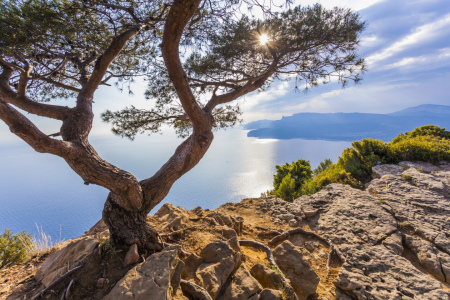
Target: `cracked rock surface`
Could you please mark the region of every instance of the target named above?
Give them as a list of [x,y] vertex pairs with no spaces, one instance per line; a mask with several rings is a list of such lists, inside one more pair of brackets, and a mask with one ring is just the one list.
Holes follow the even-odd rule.
[[[329,239],[344,254],[345,258],[335,282],[337,299],[450,299],[450,172],[447,164],[440,166],[430,166],[417,163],[408,166],[420,167],[420,171],[412,167],[402,172],[398,166],[377,166],[378,170],[389,170],[370,183],[366,191],[358,190],[346,185],[332,184],[315,194],[300,197],[292,203],[281,203],[279,199],[267,198],[264,203],[272,216],[279,217],[290,213],[296,220],[304,220],[311,230]],[[313,216],[304,212],[317,211]]]
[[172,283],[179,282],[179,278],[181,274],[181,269],[179,265],[184,263],[177,259],[181,247],[173,246],[165,249],[158,253],[151,255],[144,263],[140,264],[132,269],[121,279],[103,300],[142,299],[172,299],[172,296],[175,292]]

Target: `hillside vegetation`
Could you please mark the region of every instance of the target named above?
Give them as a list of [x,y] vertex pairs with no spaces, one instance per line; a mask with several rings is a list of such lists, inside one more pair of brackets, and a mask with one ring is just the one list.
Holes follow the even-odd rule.
[[296,162],[280,166],[276,166],[277,172],[274,176],[274,189],[267,194],[275,195],[286,200],[290,201],[302,195],[315,193],[331,183],[338,183],[347,184],[357,188],[363,188],[365,183],[371,180],[371,168],[378,163],[397,164],[402,161],[421,161],[435,163],[442,161],[450,161],[450,132],[443,128],[433,125],[427,125],[415,129],[411,132],[401,133],[388,143],[370,138],[352,142],[352,147],[344,149],[336,164],[327,159],[319,165],[317,169],[312,170],[309,161],[301,159]]

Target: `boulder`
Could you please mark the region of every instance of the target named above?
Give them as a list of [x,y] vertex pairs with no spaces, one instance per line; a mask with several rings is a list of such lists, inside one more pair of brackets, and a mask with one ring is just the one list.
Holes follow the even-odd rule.
[[217,263],[201,264],[196,272],[197,284],[206,289],[212,298],[216,300],[217,294],[218,295],[221,288],[226,282],[228,278],[237,267],[239,266],[241,258],[239,252],[238,254],[229,256],[223,259]]
[[272,289],[282,289],[284,285],[283,280],[281,276],[278,272],[271,269],[261,264],[255,264],[252,268],[250,272],[253,277],[258,280],[258,281],[262,286],[263,288]]
[[132,244],[134,245],[131,245],[125,256],[124,261],[125,265],[131,265],[137,262],[138,261],[140,256],[139,256],[137,244]]
[[281,291],[270,289],[265,289],[260,293],[259,298],[259,300],[283,300]]
[[89,237],[83,237],[76,239],[67,241],[61,245],[62,249],[54,253],[48,257],[37,271],[35,276],[36,280],[41,282],[45,286],[47,286],[53,282],[66,272],[81,264],[86,257],[96,249],[99,243],[96,239]]
[[160,252],[152,255],[144,262],[131,269],[114,287],[104,300],[141,299],[172,299],[180,282],[181,267],[185,264],[177,258],[180,252],[180,246],[172,246],[166,248]]
[[243,300],[252,299],[258,300],[258,294],[262,289],[257,280],[251,276],[244,264],[242,264],[237,270],[233,276],[230,284],[227,289],[226,289],[222,298],[223,299]]
[[377,165],[373,167],[372,168],[372,177],[375,178],[380,178],[386,175],[397,175],[401,174],[404,170],[403,166],[398,165],[386,164],[380,164],[382,165]]
[[273,253],[276,263],[284,274],[289,280],[296,293],[300,300],[305,299],[309,296],[315,293],[320,279],[318,275],[314,271],[309,264],[305,256],[309,252],[305,249],[296,246],[289,241],[286,240],[274,249]]
[[234,253],[233,249],[226,243],[221,241],[216,241],[205,246],[202,250],[200,254],[200,257],[202,257],[205,263],[216,263],[227,257],[228,257]]
[[190,254],[184,261],[184,267],[181,274],[182,279],[186,280],[190,280],[195,279],[195,275],[198,268],[203,262],[203,258],[200,257],[194,254]]

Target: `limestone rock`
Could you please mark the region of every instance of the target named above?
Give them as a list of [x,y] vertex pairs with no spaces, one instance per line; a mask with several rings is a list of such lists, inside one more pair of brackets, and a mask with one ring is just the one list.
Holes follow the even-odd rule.
[[429,242],[422,239],[418,237],[414,237],[409,235],[405,235],[405,245],[416,255],[420,262],[423,267],[431,274],[435,277],[444,282],[446,281],[450,284],[450,255],[447,254],[440,251]]
[[233,277],[231,283],[226,290],[222,298],[223,299],[244,300],[249,299],[253,299],[256,295],[256,300],[258,299],[257,293],[259,293],[262,289],[257,280],[251,276],[245,265],[242,264],[237,270]]
[[226,228],[222,230],[222,235],[227,239],[227,244],[236,252],[241,252],[241,250],[240,248],[237,234],[235,230],[230,228]]
[[77,239],[67,241],[62,245],[64,248],[50,255],[36,272],[35,278],[45,286],[47,286],[69,270],[82,263],[83,259],[92,252],[98,246],[98,242],[96,239],[89,237],[82,237]]
[[255,264],[252,268],[250,272],[253,277],[258,280],[258,281],[262,286],[263,288],[272,289],[281,289],[283,286],[283,280],[280,274],[277,272],[261,264]]
[[260,293],[259,298],[259,300],[282,300],[282,294],[280,291],[271,289],[265,289]]
[[298,225],[298,221],[294,219],[293,219],[288,222],[288,223],[290,227],[297,227]]
[[[206,289],[213,299],[216,298],[222,286],[227,280],[230,275],[235,269],[238,265],[237,258],[233,255],[223,259],[219,263],[205,264],[200,265],[196,273],[197,280],[197,284]],[[240,256],[239,261],[240,263]]]
[[[294,245],[289,241],[286,240],[274,249],[273,253],[276,263],[284,274],[289,280],[296,293],[300,300],[305,299],[310,295],[314,294],[317,288],[320,278],[313,270],[304,256],[305,255],[301,248]],[[304,248],[303,251],[308,252]]]
[[182,271],[181,276],[184,280],[190,280],[195,279],[195,275],[196,271],[198,268],[203,262],[203,258],[200,257],[194,254],[190,254],[184,261],[184,267]]
[[134,245],[131,245],[125,256],[124,261],[125,265],[131,265],[135,263],[139,260],[139,256],[137,244],[132,244]]
[[182,227],[182,221],[181,217],[175,217],[174,219],[167,224],[164,228],[167,229],[176,231]]
[[434,299],[448,299],[448,295],[443,291],[440,283],[429,276],[420,272],[409,261],[402,257],[393,253],[379,244],[378,246],[359,246],[351,249],[347,254],[347,260],[341,268],[339,274],[334,283],[339,288],[353,299],[405,299],[409,298],[420,299],[433,299],[432,294],[439,297]]
[[[450,269],[448,262],[450,251],[450,172],[445,170],[431,173],[420,172],[412,167],[400,174],[385,176],[373,180],[366,191],[357,190],[346,185],[332,184],[315,194],[302,196],[293,202],[281,205],[275,198],[264,198],[264,204],[270,214],[276,214],[283,209],[299,218],[304,216],[304,211],[310,208],[320,209],[320,213],[309,220],[310,230],[330,240],[341,252],[346,260],[340,269],[338,277],[335,281],[337,299],[405,299],[409,297],[416,299],[449,299],[449,293],[444,291],[439,280],[447,280]],[[407,259],[401,256],[404,246],[418,257],[422,267],[418,269]],[[302,241],[303,237],[297,235],[288,239],[296,245],[306,247]],[[419,270],[424,269],[431,274],[433,269],[435,274],[434,278]],[[314,254],[315,249],[309,249]]]
[[377,165],[373,167],[372,168],[372,174],[373,178],[380,178],[386,175],[397,175],[401,174],[404,170],[403,166],[397,165],[387,164],[383,164],[381,165]]
[[403,251],[402,241],[402,237],[400,233],[399,232],[395,232],[395,233],[387,237],[382,243],[385,247],[393,252],[398,255],[401,255]]
[[141,299],[172,299],[173,294],[175,293],[173,283],[179,281],[181,269],[178,265],[183,263],[177,259],[181,247],[173,246],[166,248],[160,252],[152,255],[144,262],[138,265],[129,271],[114,287],[104,300]]
[[416,169],[420,169],[427,173],[435,172],[440,170],[441,169],[437,166],[427,162],[417,162],[403,161],[398,164],[400,165],[405,165]]
[[216,241],[205,246],[205,248],[201,251],[200,255],[203,259],[205,263],[215,263],[219,262],[224,258],[228,257],[233,254],[234,251],[233,251],[229,245],[224,242],[220,241]]

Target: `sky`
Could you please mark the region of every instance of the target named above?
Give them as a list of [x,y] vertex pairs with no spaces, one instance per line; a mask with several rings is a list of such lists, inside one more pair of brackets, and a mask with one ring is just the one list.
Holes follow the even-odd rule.
[[[310,89],[308,93],[294,91],[294,82],[276,82],[266,92],[255,92],[237,100],[243,112],[242,116],[244,123],[264,119],[275,119],[301,112],[319,112],[323,113],[342,112],[387,113],[422,104],[433,104],[450,105],[448,86],[450,82],[450,0],[320,0],[297,0],[297,4],[311,5],[317,2],[328,8],[337,6],[350,8],[360,13],[362,20],[366,21],[367,26],[361,37],[359,54],[366,58],[367,70],[360,85],[348,85],[344,90],[337,82]],[[109,134],[111,128],[100,120],[100,113],[107,109],[118,110],[132,104],[139,108],[150,108],[153,102],[144,100],[145,84],[141,83],[133,88],[134,96],[129,96],[125,93],[121,94],[115,88],[103,87],[96,91],[94,110],[95,118],[91,136]],[[49,134],[59,131],[60,124],[56,121],[28,115],[45,132]],[[17,141],[17,137],[10,134],[4,123],[0,122],[0,141]],[[73,105],[73,100],[59,100],[54,104]]]
[[[350,8],[359,12],[362,19],[366,21],[367,26],[361,37],[359,54],[366,58],[367,70],[360,85],[348,85],[344,90],[337,84],[328,84],[311,89],[307,92],[293,92],[293,82],[276,84],[269,91],[246,96],[241,107],[244,112],[243,117],[245,122],[263,119],[275,119],[301,112],[319,112],[323,113],[344,112],[388,113],[423,104],[433,104],[450,105],[450,94],[447,89],[450,79],[450,0],[367,0],[362,1],[346,0],[339,1],[325,0],[319,2],[328,9],[337,6]],[[318,1],[305,0],[297,2],[303,5],[313,4]]]

